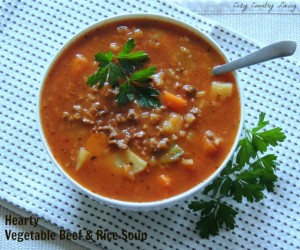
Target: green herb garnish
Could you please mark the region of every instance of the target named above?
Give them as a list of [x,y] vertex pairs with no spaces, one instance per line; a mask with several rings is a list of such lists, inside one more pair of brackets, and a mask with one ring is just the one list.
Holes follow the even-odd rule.
[[277,165],[277,156],[273,154],[261,155],[266,152],[269,146],[276,146],[286,138],[281,128],[275,128],[268,130],[261,130],[269,124],[265,119],[265,114],[261,112],[257,126],[251,130],[245,129],[245,133],[244,138],[240,139],[238,146],[234,155],[220,174],[211,184],[206,187],[203,193],[212,195],[213,199],[209,201],[193,201],[189,204],[189,208],[196,212],[200,211],[200,218],[195,228],[199,231],[200,237],[207,238],[211,235],[217,235],[221,226],[229,229],[233,229],[235,225],[235,217],[238,213],[233,208],[221,201],[226,197],[230,197],[240,204],[245,198],[248,202],[261,201],[265,196],[263,191],[274,192],[274,184],[277,179],[275,172]]
[[95,59],[99,64],[99,68],[96,73],[88,78],[87,83],[91,87],[97,84],[100,90],[107,81],[113,88],[119,88],[119,92],[116,97],[119,106],[125,106],[127,103],[136,99],[140,106],[155,108],[160,106],[160,102],[157,96],[159,95],[159,91],[150,86],[151,76],[155,74],[156,67],[150,67],[143,69],[142,68],[149,59],[148,55],[145,51],[132,52],[135,46],[134,39],[129,39],[119,53],[115,56],[112,51],[105,52],[107,53],[100,52],[95,55]]

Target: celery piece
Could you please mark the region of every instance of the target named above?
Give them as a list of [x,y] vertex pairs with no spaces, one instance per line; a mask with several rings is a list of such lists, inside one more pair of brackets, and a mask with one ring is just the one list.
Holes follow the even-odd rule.
[[170,163],[178,160],[183,155],[184,151],[179,145],[176,144],[172,146],[158,158],[158,162],[162,164]]

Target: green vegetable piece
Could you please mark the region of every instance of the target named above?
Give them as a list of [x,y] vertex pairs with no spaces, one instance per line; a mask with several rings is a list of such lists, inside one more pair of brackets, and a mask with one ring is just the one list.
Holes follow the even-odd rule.
[[167,151],[158,158],[158,162],[162,164],[166,164],[169,163],[174,162],[180,159],[181,156],[183,155],[184,151],[179,145],[175,144],[176,145],[171,146]]
[[122,167],[125,165],[130,165],[133,167],[132,170],[134,174],[135,174],[142,171],[146,168],[147,164],[147,162],[130,150],[128,148],[127,150],[119,151],[119,152],[115,154],[115,158],[114,159],[116,168],[117,167]]

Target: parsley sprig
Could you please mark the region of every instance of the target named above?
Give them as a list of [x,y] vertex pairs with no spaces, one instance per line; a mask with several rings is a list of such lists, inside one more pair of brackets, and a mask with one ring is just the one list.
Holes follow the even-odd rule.
[[256,202],[262,200],[265,196],[264,191],[270,192],[274,192],[274,183],[278,180],[275,172],[277,165],[277,156],[273,154],[265,154],[270,146],[275,147],[279,142],[283,142],[286,137],[282,131],[282,129],[277,127],[269,130],[264,129],[269,123],[265,118],[265,113],[260,113],[258,122],[256,127],[251,130],[245,128],[245,135],[239,142],[235,153],[224,169],[221,172],[219,176],[209,185],[205,188],[203,194],[210,195],[214,198],[209,201],[193,201],[189,204],[189,208],[195,212],[200,212],[200,218],[195,228],[199,231],[200,237],[207,238],[211,235],[217,235],[222,227],[229,229],[233,229],[235,225],[235,217],[238,213],[235,209],[223,202],[222,199],[230,197],[240,204],[245,199],[249,202]]
[[87,79],[87,84],[92,87],[97,84],[99,89],[101,89],[107,81],[113,88],[119,88],[119,92],[116,96],[117,103],[121,106],[127,105],[127,103],[136,99],[140,106],[155,108],[160,106],[160,102],[158,98],[160,92],[150,85],[151,80],[151,76],[155,74],[156,68],[152,66],[144,69],[142,68],[149,59],[149,57],[147,53],[143,51],[132,52],[135,46],[135,42],[134,39],[129,39],[125,44],[121,51],[115,56],[112,51],[105,52],[100,52],[95,55],[95,60],[99,63],[99,67],[96,73],[91,76]]

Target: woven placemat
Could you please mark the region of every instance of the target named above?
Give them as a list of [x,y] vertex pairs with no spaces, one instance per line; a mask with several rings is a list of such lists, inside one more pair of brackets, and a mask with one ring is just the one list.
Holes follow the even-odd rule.
[[[255,124],[260,111],[264,111],[272,126],[283,127],[288,139],[274,152],[279,155],[278,161],[280,165],[278,172],[279,177],[274,194],[269,194],[263,202],[252,204],[242,204],[235,208],[239,210],[236,228],[232,231],[221,231],[220,235],[207,240],[200,239],[195,230],[195,225],[198,216],[187,209],[188,201],[168,209],[152,212],[125,212],[102,205],[81,192],[65,178],[51,161],[40,138],[37,122],[37,98],[42,76],[50,60],[62,45],[73,35],[91,23],[107,17],[123,13],[136,12],[149,12],[169,15],[192,24],[209,35],[218,42],[231,59],[239,57],[261,47],[257,44],[211,21],[180,8],[173,4],[159,0],[151,1],[115,1],[111,0],[99,1],[6,1],[1,4],[1,29],[0,72],[1,78],[0,95],[1,99],[0,114],[0,148],[1,181],[0,194],[1,201],[16,206],[60,228],[76,232],[80,230],[105,230],[119,233],[123,230],[130,232],[148,232],[148,238],[143,242],[136,240],[93,240],[94,245],[107,249],[293,249],[300,248],[299,158],[299,114],[300,94],[299,90],[300,76],[299,64],[291,58],[279,59],[238,71],[244,90],[246,109],[246,124],[251,127]],[[201,193],[192,198],[201,199]]]

